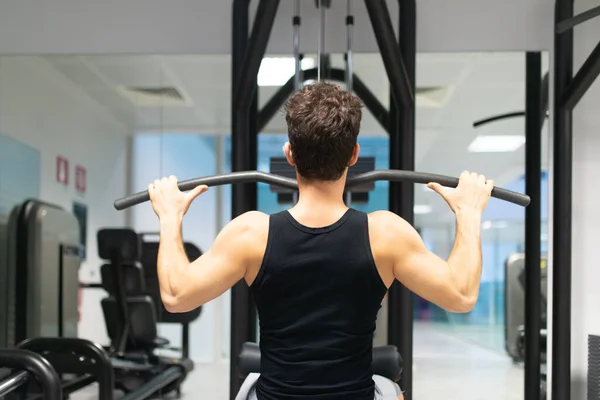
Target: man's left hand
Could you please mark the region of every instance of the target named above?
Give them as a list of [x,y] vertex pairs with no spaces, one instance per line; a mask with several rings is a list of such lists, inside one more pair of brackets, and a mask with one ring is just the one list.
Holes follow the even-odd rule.
[[195,198],[209,189],[206,185],[201,185],[186,193],[180,191],[178,187],[178,182],[176,177],[172,175],[155,181],[148,186],[148,190],[153,209],[160,220],[165,220],[171,218],[182,218]]

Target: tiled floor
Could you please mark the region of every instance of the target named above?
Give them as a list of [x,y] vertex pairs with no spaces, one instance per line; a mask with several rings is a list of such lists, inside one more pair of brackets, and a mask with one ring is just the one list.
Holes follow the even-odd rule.
[[[457,335],[449,329],[424,325],[416,325],[414,335],[414,400],[523,400],[523,371],[521,367],[515,366],[505,354],[468,339],[464,334]],[[184,385],[184,399],[228,400],[228,377],[229,372],[227,362],[219,365],[197,365],[192,375],[188,377]],[[91,400],[96,396],[80,395],[71,398],[81,400]]]

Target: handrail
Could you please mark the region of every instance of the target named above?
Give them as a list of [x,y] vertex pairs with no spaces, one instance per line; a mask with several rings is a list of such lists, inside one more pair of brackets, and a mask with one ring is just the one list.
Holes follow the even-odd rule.
[[[296,180],[278,175],[257,171],[234,172],[234,173],[197,178],[179,182],[178,186],[180,190],[185,191],[190,190],[200,185],[215,186],[230,184],[249,183],[264,183],[290,189],[297,190],[298,185]],[[357,175],[347,180],[346,187],[350,188],[361,184],[378,181],[403,181],[424,184],[435,182],[448,187],[455,187],[459,184],[457,178],[434,174],[411,171],[397,170],[378,170]],[[496,187],[492,191],[492,197],[522,206],[527,206],[530,201],[529,196],[502,188]],[[116,210],[123,210],[150,200],[148,191],[142,191],[126,197],[118,199],[113,203]]]

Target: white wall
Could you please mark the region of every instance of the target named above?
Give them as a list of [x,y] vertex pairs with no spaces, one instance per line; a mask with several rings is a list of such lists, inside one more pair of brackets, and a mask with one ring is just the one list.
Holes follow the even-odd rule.
[[[586,399],[587,362],[587,336],[591,334],[600,335],[600,315],[598,311],[600,304],[600,292],[597,287],[600,281],[599,255],[597,250],[600,237],[600,214],[598,210],[598,201],[600,190],[596,184],[600,170],[600,118],[598,114],[600,99],[600,82],[598,79],[576,108],[573,115],[573,207],[572,248],[572,400]],[[575,70],[576,72],[600,39],[600,21],[596,19],[575,28],[574,42],[575,46]],[[597,0],[580,0],[575,2],[577,14],[598,4]]]
[[[115,211],[112,205],[113,200],[127,193],[128,128],[117,120],[103,108],[70,82],[66,77],[57,72],[43,59],[36,57],[1,57],[0,62],[0,132],[40,151],[41,161],[40,189],[39,194],[41,199],[61,206],[68,210],[72,210],[74,200],[86,204],[88,208],[87,241],[87,260],[83,263],[80,274],[81,281],[99,281],[99,267],[101,263],[97,256],[96,233],[99,228],[110,226],[122,227],[126,221],[124,213]],[[107,341],[99,300],[103,295],[102,291],[86,290],[83,298],[82,319],[79,326],[80,336],[106,345]],[[70,181],[67,187],[56,183],[56,155],[66,156],[70,163]],[[76,193],[74,186],[74,173],[75,163],[87,168],[87,193],[81,195]]]

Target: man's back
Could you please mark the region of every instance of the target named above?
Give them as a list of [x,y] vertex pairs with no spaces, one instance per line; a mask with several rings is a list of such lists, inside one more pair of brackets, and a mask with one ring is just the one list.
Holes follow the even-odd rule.
[[310,228],[300,223],[287,211],[272,215],[269,222],[268,242],[262,264],[251,288],[259,312],[261,333],[260,340],[262,355],[261,377],[257,385],[257,394],[261,400],[303,398],[334,399],[347,398],[372,400],[374,395],[371,365],[373,335],[377,312],[387,289],[375,266],[369,242],[368,219],[366,214],[350,209],[335,223],[319,228]]

